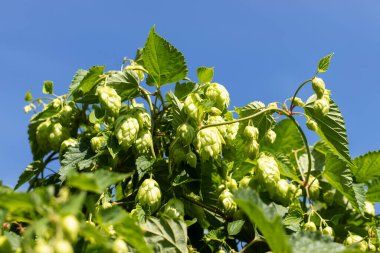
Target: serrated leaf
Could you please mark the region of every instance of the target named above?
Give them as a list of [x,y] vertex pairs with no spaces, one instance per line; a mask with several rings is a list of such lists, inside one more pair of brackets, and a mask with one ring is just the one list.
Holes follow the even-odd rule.
[[175,129],[177,129],[179,125],[185,122],[187,118],[186,114],[183,111],[183,105],[179,100],[174,94],[172,91],[169,91],[166,95],[167,100],[172,106],[173,116],[172,123],[172,127]]
[[318,71],[319,73],[326,72],[328,70],[330,63],[332,57],[334,53],[332,53],[322,58],[319,62],[318,67]]
[[278,122],[273,130],[276,134],[276,138],[274,143],[270,144],[266,142],[261,146],[265,150],[269,150],[276,153],[280,153],[287,154],[292,153],[292,150],[297,150],[303,147],[304,145],[302,137],[300,133],[292,120],[287,118]]
[[255,224],[264,236],[266,241],[271,249],[275,253],[284,253],[291,252],[291,249],[288,244],[288,239],[282,225],[281,218],[277,213],[276,208],[266,205],[260,198],[256,192],[248,188],[237,190],[234,194],[236,203],[245,213],[253,224]]
[[371,180],[371,182],[367,183],[368,190],[367,190],[366,194],[366,198],[368,201],[375,202],[380,202],[380,180],[378,179],[376,180]]
[[101,169],[94,172],[78,173],[72,173],[67,175],[66,183],[70,186],[82,190],[92,192],[100,194],[104,192],[106,188],[119,182],[131,176],[131,173],[125,174],[112,172],[105,170]]
[[145,156],[141,156],[136,159],[136,168],[138,175],[138,180],[140,181],[144,176],[148,171],[149,173],[149,169],[151,169],[156,160],[152,158],[153,159],[150,159]]
[[354,161],[355,166],[352,167],[353,172],[358,182],[366,182],[380,177],[380,150],[377,151],[375,151],[369,152],[365,154],[354,159],[353,163]]
[[106,81],[107,86],[114,88],[118,94],[122,99],[122,101],[135,98],[140,94],[138,89],[139,81],[133,76],[129,70],[123,70],[125,71],[120,71],[114,72],[107,77],[107,83]]
[[163,218],[159,219],[151,217],[142,226],[145,232],[144,236],[147,242],[154,247],[154,252],[174,252],[183,253],[188,252],[187,245],[187,230],[186,223],[181,220],[176,220]]
[[295,168],[291,162],[288,156],[285,155],[280,153],[276,153],[278,154],[273,154],[276,161],[279,166],[280,171],[281,175],[283,175],[292,179],[296,181],[300,179],[299,178],[297,172]]
[[23,172],[19,177],[18,181],[15,187],[14,188],[15,190],[27,182],[34,176],[38,174],[43,168],[44,170],[44,165],[40,160],[36,160],[29,164]]
[[283,225],[292,230],[294,230],[299,231],[301,222],[303,222],[304,218],[304,213],[301,208],[295,208],[297,209],[293,209],[289,210],[289,212],[282,221]]
[[332,152],[345,160],[349,163],[352,164],[352,163],[348,147],[348,140],[344,120],[342,115],[338,107],[333,100],[330,100],[330,110],[326,116],[321,116],[320,114],[316,113],[313,106],[317,96],[313,95],[308,100],[304,108],[306,114],[314,120],[315,120],[318,125],[317,133],[327,145],[331,150]]
[[180,100],[181,100],[187,97],[196,87],[197,86],[196,83],[192,82],[187,82],[185,83],[178,83],[175,85],[175,89],[174,93],[176,97]]
[[320,233],[310,232],[301,232],[293,235],[290,239],[290,243],[292,247],[294,253],[313,253],[317,252],[340,253],[359,253],[358,249],[348,248],[341,244],[333,242],[331,238],[324,236]]
[[45,94],[51,94],[53,93],[54,85],[52,81],[46,80],[48,81],[44,81],[42,92]]
[[229,235],[234,236],[232,235],[237,235],[241,230],[245,222],[244,220],[237,220],[235,221],[229,222],[227,226],[227,230]]
[[197,69],[196,71],[198,79],[200,83],[204,83],[211,82],[213,78],[214,74],[214,67],[210,67],[210,68],[203,66],[202,66],[198,68]]
[[82,70],[78,70],[76,74],[73,79],[72,83],[69,88],[69,92],[68,97],[73,96],[73,100],[75,101],[82,97],[92,89],[97,83],[100,77],[103,73],[105,68],[105,66],[92,66],[88,71]]
[[61,162],[61,166],[58,172],[62,181],[64,181],[67,175],[76,170],[82,170],[91,167],[94,163],[99,155],[95,154],[92,150],[90,144],[88,140],[81,140],[79,144],[75,146],[69,147],[65,153]]
[[175,177],[172,185],[175,187],[180,185],[189,183],[192,182],[199,181],[201,180],[191,178],[185,171],[183,171]]
[[24,99],[26,102],[29,102],[33,100],[33,98],[30,90],[25,94]]
[[149,77],[147,81],[148,84],[153,84],[159,87],[166,84],[174,83],[178,81],[183,80],[186,76],[188,72],[184,57],[181,52],[180,52],[172,45],[156,33],[154,27],[150,30],[145,46],[143,50],[143,59],[144,67],[149,71]]
[[217,169],[211,160],[210,160],[206,162],[202,162],[201,167],[201,192],[202,200],[212,206],[217,206],[218,198],[218,187],[222,182],[221,178],[217,170]]
[[349,166],[345,161],[334,155],[330,153],[326,155],[326,162],[325,169],[323,175],[330,184],[335,188],[343,195],[344,195],[355,209],[361,213],[363,213],[364,204],[365,198],[365,194],[364,187],[361,185],[353,183],[352,173]]

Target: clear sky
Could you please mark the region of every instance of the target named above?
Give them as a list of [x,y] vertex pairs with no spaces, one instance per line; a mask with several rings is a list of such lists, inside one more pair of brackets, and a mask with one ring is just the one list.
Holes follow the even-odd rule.
[[[345,118],[353,158],[370,150],[380,149],[380,118],[376,107],[380,100],[380,31],[380,1],[371,0],[317,1],[275,1],[271,0],[259,1],[248,0],[186,1],[171,0],[159,1],[135,1],[119,0],[109,1],[87,0],[73,1],[20,0],[2,2],[0,20],[0,108],[1,112],[0,147],[0,178],[6,184],[14,186],[18,176],[32,159],[27,139],[27,126],[30,115],[23,114],[23,96],[29,88],[35,96],[41,94],[41,86],[44,80],[53,80],[58,94],[65,93],[75,71],[80,68],[88,68],[94,65],[106,65],[108,69],[119,68],[124,56],[133,58],[136,48],[143,46],[150,28],[155,24],[158,32],[183,52],[187,60],[190,76],[194,78],[195,69],[200,65],[215,66],[215,80],[225,85],[230,92],[232,105],[241,106],[258,99],[266,103],[283,100],[291,96],[299,83],[311,77],[315,72],[318,60],[331,52],[335,52],[329,72],[322,75],[328,88],[332,90],[332,97],[340,107]],[[310,88],[303,93],[305,98],[312,93]]]

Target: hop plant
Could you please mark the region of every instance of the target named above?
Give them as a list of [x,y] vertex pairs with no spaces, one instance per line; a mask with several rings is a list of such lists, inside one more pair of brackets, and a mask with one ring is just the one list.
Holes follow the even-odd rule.
[[[225,120],[220,116],[209,116],[207,123],[208,125],[212,124],[225,123]],[[220,133],[223,137],[226,136],[227,132],[227,126],[225,125],[219,125],[221,126],[216,126]]]
[[125,116],[119,117],[116,122],[115,133],[117,139],[119,144],[123,147],[127,149],[133,145],[133,144],[136,140],[138,136],[140,126],[138,120],[131,115],[127,115]]
[[257,140],[252,140],[245,143],[244,154],[249,158],[253,160],[256,159],[259,153],[259,142],[258,144]]
[[210,158],[218,158],[221,153],[222,149],[222,145],[224,142],[223,138],[217,128],[211,127],[200,130],[199,132],[198,132],[195,140],[195,144],[196,150],[200,156],[202,160],[207,160]]
[[350,235],[344,240],[343,244],[348,246],[354,244],[358,244],[359,250],[363,252],[366,252],[368,248],[368,243],[366,241],[365,242],[361,236],[352,234],[348,234]]
[[141,128],[146,128],[150,129],[151,127],[151,118],[149,114],[145,109],[141,107],[137,107],[135,110],[134,116],[138,121]]
[[74,103],[69,103],[62,108],[59,114],[59,120],[62,125],[67,127],[71,127],[75,121],[78,115],[78,110],[75,105]]
[[186,160],[187,164],[194,168],[196,168],[197,164],[197,157],[195,153],[191,151],[189,151],[186,155]]
[[328,226],[327,225],[324,229],[323,227],[322,234],[325,235],[333,237],[334,235],[334,231],[332,227]]
[[201,97],[196,93],[192,93],[185,99],[184,104],[184,110],[187,115],[197,121],[199,121],[201,115],[200,114],[200,109],[199,109],[201,101]]
[[293,103],[295,106],[299,106],[303,107],[305,105],[301,98],[297,97],[295,97],[293,101]]
[[48,137],[48,140],[52,149],[55,151],[59,151],[61,146],[62,142],[67,139],[70,138],[70,134],[68,130],[59,123],[54,123],[52,126],[51,131]]
[[310,221],[308,222],[303,225],[303,229],[307,231],[317,231],[317,228],[314,222]]
[[364,204],[364,212],[369,215],[372,216],[376,215],[375,214],[375,209],[374,204],[368,201],[365,201]]
[[310,175],[309,180],[309,185],[310,183],[309,189],[309,193],[311,198],[314,199],[318,199],[319,197],[320,191],[320,187],[319,180],[314,177],[315,176]]
[[51,146],[49,140],[49,136],[51,132],[52,124],[51,120],[49,119],[47,119],[38,126],[36,130],[36,139],[39,146],[41,148],[44,150],[49,150]]
[[227,107],[229,106],[230,100],[228,91],[227,91],[223,85],[216,83],[211,83],[207,88],[205,92],[206,97],[208,98],[216,104],[213,105],[219,109],[223,110]]
[[113,243],[112,248],[112,252],[115,253],[127,253],[129,252],[127,244],[125,243],[123,239],[119,238],[117,238]]
[[99,86],[97,89],[96,94],[98,95],[99,101],[101,105],[105,110],[108,113],[112,116],[117,116],[121,107],[121,97],[117,94],[116,90],[108,86]]
[[77,219],[74,215],[68,215],[64,217],[63,216],[61,223],[63,229],[68,238],[72,241],[76,240],[78,233],[80,229],[80,225],[78,220]]
[[278,165],[276,161],[272,156],[268,156],[263,153],[262,153],[258,159],[257,162],[258,174],[257,172],[260,181],[265,185],[269,186],[270,187],[274,187],[280,179],[280,172],[278,168]]
[[183,218],[185,214],[185,210],[184,205],[182,201],[176,198],[171,198],[166,204],[164,210],[164,214],[171,218],[176,219]]
[[325,92],[325,84],[323,80],[321,78],[315,77],[312,81],[312,87],[318,98],[322,98],[322,97]]
[[72,147],[77,145],[78,144],[78,140],[73,138],[70,138],[62,142],[60,149],[60,153],[62,154],[66,152],[69,147]]
[[192,143],[193,140],[195,135],[195,130],[191,125],[187,123],[182,123],[177,129],[177,135],[180,139],[182,143],[186,146]]
[[318,127],[318,125],[314,120],[309,118],[306,123],[307,128],[313,131],[317,131]]
[[125,69],[128,70],[132,71],[138,78],[140,81],[144,80],[144,74],[143,67],[135,62],[136,61],[131,61],[130,65],[126,66]]
[[276,136],[276,134],[273,130],[269,129],[271,130],[268,130],[265,136],[265,137],[268,141],[269,143],[273,144],[275,142],[277,134]]
[[322,99],[317,99],[314,103],[313,108],[315,111],[321,115],[326,116],[328,113],[330,108],[329,101],[327,99],[321,98]]
[[135,142],[135,148],[138,154],[149,154],[150,152],[150,148],[152,147],[153,143],[151,132],[147,129],[144,129],[140,131],[137,138]]
[[161,204],[161,191],[158,184],[155,180],[151,179],[145,179],[141,185],[136,196],[136,200],[142,207],[147,208],[151,211],[152,215],[155,211],[157,211]]
[[227,189],[226,189],[220,194],[219,198],[219,202],[221,206],[224,211],[228,216],[232,216],[237,210],[237,205],[233,199],[233,194]]
[[239,123],[234,123],[232,124],[228,124],[226,128],[226,132],[225,139],[226,145],[232,146],[234,142],[238,131],[239,125]]
[[107,142],[106,138],[103,136],[97,136],[99,137],[94,137],[90,140],[91,148],[93,151],[97,153],[98,152],[106,146]]
[[259,135],[259,130],[254,126],[246,126],[243,133],[245,138],[247,138],[249,140],[257,140]]

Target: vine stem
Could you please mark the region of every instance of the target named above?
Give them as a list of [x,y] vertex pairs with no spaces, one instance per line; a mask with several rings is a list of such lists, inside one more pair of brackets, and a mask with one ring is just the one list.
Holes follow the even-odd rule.
[[293,111],[294,107],[294,100],[298,93],[304,85],[308,83],[309,82],[311,82],[313,78],[312,78],[310,79],[309,79],[305,81],[298,87],[293,96],[291,102],[290,107],[290,111]]
[[[155,108],[153,106],[152,101],[149,95],[149,92],[140,86],[139,87],[139,88],[147,102],[148,102],[151,113],[151,125],[152,125],[151,130],[152,138],[154,135],[154,122]],[[155,159],[156,157],[153,142],[152,143],[150,149],[151,149],[152,155]]]

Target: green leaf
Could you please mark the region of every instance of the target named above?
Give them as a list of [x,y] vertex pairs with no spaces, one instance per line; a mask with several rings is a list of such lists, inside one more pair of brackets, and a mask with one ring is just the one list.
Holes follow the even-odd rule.
[[65,153],[61,162],[61,166],[58,172],[62,181],[64,181],[67,175],[72,172],[76,170],[83,170],[89,168],[93,166],[96,159],[101,153],[95,154],[92,150],[90,144],[88,140],[81,140],[79,144],[75,146],[69,147]]
[[[20,248],[20,246],[22,238],[21,236],[11,231],[4,231],[3,234],[6,238],[7,237],[11,245],[13,250],[17,250],[15,249]],[[5,251],[4,253],[6,253]]]
[[378,179],[376,180],[372,180],[367,184],[368,190],[366,193],[366,198],[368,201],[375,202],[380,202],[380,180]]
[[377,151],[369,152],[365,154],[354,159],[353,163],[354,161],[355,166],[352,167],[353,171],[354,174],[358,182],[366,182],[380,177],[380,150]]
[[44,165],[40,160],[36,160],[29,164],[23,172],[19,177],[18,181],[15,187],[14,188],[15,190],[27,182],[34,176],[38,174],[43,168],[44,170]]
[[227,226],[227,230],[229,235],[234,236],[232,235],[237,235],[241,230],[245,222],[244,220],[237,220],[235,221],[229,222]]
[[31,212],[33,211],[35,207],[30,194],[25,193],[13,192],[10,192],[6,193],[1,193],[0,196],[0,207],[7,209],[10,213],[17,211],[20,212]]
[[178,83],[175,85],[175,89],[174,93],[176,97],[180,100],[181,100],[187,97],[191,92],[195,90],[197,86],[196,83],[192,82],[188,82],[184,83]]
[[352,173],[349,166],[345,161],[334,155],[330,153],[326,155],[326,162],[325,169],[323,175],[330,184],[346,197],[353,207],[361,213],[363,213],[364,204],[365,198],[365,192],[363,186],[353,183]]
[[275,207],[270,205],[266,205],[260,198],[256,192],[248,188],[237,190],[234,194],[236,203],[245,213],[248,217],[252,223],[256,225],[263,235],[269,246],[274,253],[284,253],[291,252],[291,249],[288,244],[288,239],[285,232],[281,222],[281,217],[278,215]]
[[29,102],[33,100],[33,98],[30,90],[25,94],[24,99],[26,102]]
[[128,69],[123,71],[112,72],[107,78],[107,86],[114,88],[118,94],[122,99],[122,101],[129,99],[132,99],[138,97],[140,93],[138,88],[139,82],[131,73]]
[[141,156],[136,159],[136,168],[138,175],[138,180],[140,181],[153,165],[155,163],[155,159],[150,159],[145,156]]
[[318,73],[326,72],[328,70],[330,63],[332,57],[334,53],[332,53],[324,57],[319,61],[318,68]]
[[42,92],[45,94],[53,94],[54,85],[53,82],[48,80],[49,81],[44,81],[43,88]]
[[299,231],[301,222],[303,222],[304,218],[304,213],[301,208],[292,208],[294,209],[290,209],[288,214],[285,217],[282,222],[285,227],[286,225],[286,228],[295,231]]
[[159,87],[163,85],[173,83],[184,79],[188,72],[184,57],[181,52],[180,52],[172,45],[156,33],[154,27],[153,27],[150,32],[143,50],[143,59],[144,67],[149,71],[149,77],[154,80],[150,83],[147,79],[148,84],[153,84]]
[[145,232],[145,239],[149,244],[154,246],[154,252],[188,252],[187,245],[187,230],[186,223],[181,220],[176,220],[163,218],[159,219],[152,217],[147,220],[147,222],[142,225]]
[[106,188],[131,176],[131,173],[127,174],[117,173],[101,169],[94,172],[82,173],[72,173],[67,176],[67,184],[70,186],[86,191],[98,193],[100,194],[106,190]]
[[213,78],[214,74],[214,67],[209,68],[204,66],[198,67],[196,71],[198,79],[200,83],[204,83],[211,82]]
[[183,111],[183,105],[179,100],[174,94],[172,91],[170,91],[166,94],[166,98],[168,102],[172,105],[173,114],[172,125],[174,129],[177,129],[179,125],[185,122],[187,118],[187,116]]
[[210,160],[206,162],[202,162],[201,167],[201,192],[202,200],[212,206],[216,206],[218,202],[218,187],[222,182],[222,180],[214,163]]
[[309,232],[300,232],[293,235],[290,240],[291,245],[294,253],[313,253],[317,252],[340,253],[351,253],[360,252],[359,250],[352,248],[348,248],[341,244],[333,242],[331,238],[321,235],[321,233]]
[[316,96],[312,95],[308,100],[304,108],[307,115],[317,122],[318,126],[317,134],[318,134],[331,150],[335,154],[344,159],[349,163],[352,164],[352,163],[348,147],[348,140],[344,120],[342,115],[338,107],[333,100],[330,100],[330,110],[326,116],[321,116],[320,114],[316,113],[313,107]]
[[82,70],[78,70],[78,71],[74,77],[72,83],[69,88],[69,93],[68,97],[73,96],[74,101],[75,101],[89,92],[92,88],[96,86],[100,78],[100,75],[102,75],[106,66],[92,66],[88,71]]
[[62,215],[73,214],[77,215],[76,214],[82,211],[82,208],[87,196],[86,192],[84,192],[82,191],[76,195],[70,196],[70,198],[60,207],[59,212]]
[[275,158],[280,170],[281,175],[283,175],[292,179],[296,181],[300,179],[299,178],[296,169],[291,162],[288,156],[287,156],[283,154],[277,153],[278,154],[274,154],[274,158]]
[[303,147],[304,145],[302,137],[300,133],[292,120],[287,118],[278,122],[273,130],[274,130],[277,136],[274,143],[272,144],[265,142],[262,148],[265,150],[269,150],[276,153],[280,153],[287,154],[292,153],[292,150],[297,150]]

